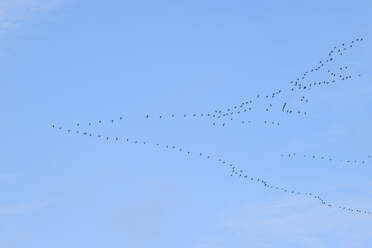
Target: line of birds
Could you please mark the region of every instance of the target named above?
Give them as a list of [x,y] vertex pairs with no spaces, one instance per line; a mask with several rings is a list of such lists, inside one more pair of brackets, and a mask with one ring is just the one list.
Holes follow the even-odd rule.
[[[225,121],[225,126],[223,123],[220,125],[225,127],[227,121],[232,121],[233,116],[242,115],[240,114],[246,113],[253,110],[253,105],[243,109],[244,104],[239,106],[235,106],[231,109],[227,109],[232,112],[224,113],[220,110],[216,110],[212,113],[203,113],[183,114],[179,115],[175,114],[171,114],[165,115],[164,114],[158,115],[153,115],[147,114],[143,116],[143,120],[162,120],[169,119],[184,118],[182,119],[191,118],[196,119],[202,118],[206,119],[210,117],[212,125],[216,126],[218,121],[223,120],[225,117],[230,119]],[[101,120],[89,122],[85,125],[90,126],[101,125],[109,123],[114,124],[124,120],[126,118],[123,116],[119,116],[118,118],[114,118],[108,121]],[[274,106],[270,103],[266,110],[267,111]],[[82,126],[86,124],[78,122],[75,126]],[[261,123],[272,123],[272,121],[266,120]],[[235,113],[232,109],[236,110]],[[249,104],[248,100],[246,104]],[[279,122],[275,122],[276,125]],[[251,120],[247,123],[252,122]],[[253,101],[251,99],[250,103]]]
[[[335,46],[330,50],[328,54],[328,58],[319,61],[318,65],[315,66],[304,72],[302,76],[297,78],[296,80],[290,81],[290,84],[295,84],[296,82],[299,83],[305,79],[306,79],[307,75],[318,71],[326,64],[329,64],[335,61],[336,56],[334,56],[335,51],[336,52],[338,56],[342,56],[344,54],[341,52],[345,52],[349,49],[353,48],[354,45],[358,42],[360,42],[364,40],[363,38],[357,38],[347,43],[342,43],[340,47],[336,46]],[[349,48],[346,47],[350,46],[349,47]]]
[[[335,61],[335,60],[332,56],[335,50],[337,50],[337,46],[334,46],[333,48],[328,54],[330,58],[325,59],[324,62],[320,60],[318,65],[304,72],[302,76],[297,78],[296,80],[290,81],[290,84],[296,86],[300,86],[296,89],[302,90],[300,89],[306,89],[311,90],[312,85],[316,86],[321,84],[315,84],[317,83],[311,84],[311,83],[306,86],[301,87],[302,85],[302,81],[306,79],[309,74],[314,73],[321,70],[324,67],[325,63],[328,64]],[[275,92],[270,96],[270,94],[266,95],[266,99],[274,98],[278,95],[284,91],[280,90]],[[349,44],[350,48],[352,48],[354,43],[357,42],[363,41],[363,38],[358,38],[354,40],[352,40]],[[345,43],[342,43],[341,47],[343,47],[342,50],[343,51],[349,50],[345,47]],[[341,77],[341,80],[343,80],[351,78],[350,74],[349,76],[345,76]],[[346,66],[344,66],[339,68],[341,70],[349,68]],[[291,87],[291,91],[293,92],[296,88],[295,87]],[[297,112],[298,113],[300,111],[294,111],[290,112],[290,111],[286,113],[293,113]],[[336,80],[332,80],[332,84],[336,82]],[[242,102],[241,105],[242,106],[247,102]],[[342,56],[342,53],[338,53],[339,56]],[[229,112],[229,108],[228,110],[224,112]]]
[[[254,104],[261,99],[270,101],[279,96],[286,91],[280,89],[268,94],[257,94],[256,97],[244,101],[237,105],[231,106],[223,110],[216,110],[213,112],[206,113],[180,114],[167,114],[154,115],[146,114],[144,117],[145,120],[154,119],[168,120],[178,118],[210,118],[221,119],[248,113],[253,110]],[[332,56],[334,52],[340,50],[344,51],[348,50],[346,42],[341,44],[340,48],[334,46],[332,50],[328,54],[330,58],[324,60],[320,60],[318,65],[304,72],[302,76],[297,78],[297,79],[289,82],[291,86],[289,92],[299,91],[297,90],[306,91],[311,91],[311,88],[329,85],[337,82],[337,80],[347,80],[352,78],[352,75],[346,75],[334,73],[331,69],[327,69],[327,72],[333,79],[309,83],[305,83],[304,80],[311,74],[324,69],[324,65],[336,61]],[[307,115],[306,111],[290,108],[287,104],[285,111],[281,111],[287,114]],[[363,38],[358,38],[348,43],[350,49],[357,42],[363,41]],[[262,110],[268,112],[273,109],[273,103],[269,103],[267,107]],[[102,119],[97,121],[86,123],[90,126],[97,124],[103,124]],[[302,95],[300,102],[308,103],[309,99]],[[348,66],[341,66],[338,70],[343,71],[348,70]],[[124,119],[120,116],[119,119],[112,119],[111,122]],[[279,111],[281,106],[278,107]]]
[[[334,57],[332,57],[333,53],[338,49],[336,45],[330,51],[328,54],[329,58],[322,60],[319,61],[319,65],[315,66],[304,72],[302,76],[297,78],[296,80],[290,81],[290,84],[297,85],[301,85],[301,82],[306,79],[309,74],[314,73],[320,70],[324,67],[325,63],[329,64],[335,61]],[[271,94],[266,95],[266,99],[274,98],[278,95],[284,91],[280,90],[277,90],[279,91],[276,91]],[[363,38],[357,38],[348,43],[351,49],[355,43],[356,42],[364,41],[363,40]],[[344,51],[348,50],[345,46],[346,43],[342,43],[341,46],[342,47],[342,51]],[[240,105],[244,105],[247,101],[243,101]],[[343,67],[339,67],[342,68],[339,70],[345,69],[343,68],[346,67],[347,70],[347,66]],[[342,56],[342,53],[338,53],[339,56]],[[290,91],[294,91],[294,89]],[[229,110],[226,111],[229,112]],[[310,87],[311,89],[311,84]]]
[[[280,122],[275,121],[271,121],[265,120],[261,122],[257,122],[257,120],[255,123],[262,123],[266,125],[276,126],[280,126]],[[226,119],[224,122],[220,123],[213,122],[212,124],[215,126],[220,126],[224,127],[227,126],[227,123],[230,122],[234,121],[234,118],[231,118],[226,121]],[[253,121],[249,120],[248,121],[242,120],[239,122],[244,125],[245,124],[250,124],[254,123]]]
[[[292,92],[296,90],[304,90],[311,91],[312,88],[318,86],[328,85],[334,83],[336,83],[338,79],[342,81],[353,78],[351,74],[345,75],[347,74],[339,73],[340,74],[334,73],[331,69],[327,69],[327,71],[326,72],[331,76],[332,80],[330,81],[321,81],[310,83],[299,82],[295,81],[296,82],[291,81],[293,84],[291,90]],[[345,67],[340,67],[343,68],[348,68],[348,66],[343,66]],[[360,77],[360,74],[358,74],[358,77]]]
[[[174,114],[166,115],[161,115],[155,116],[147,114],[144,117],[144,119],[173,119],[178,117],[185,118],[199,118],[201,117],[208,118],[222,119],[226,117],[230,117],[235,115],[239,115],[250,112],[253,108],[253,104],[260,99],[272,99],[278,96],[283,90],[277,90],[271,94],[263,96],[263,97],[259,94],[255,95],[257,96],[240,104],[241,105],[236,105],[225,110],[216,110],[211,113],[199,113],[178,115]],[[319,86],[328,85],[337,81],[337,79],[333,79],[332,81],[322,81],[310,83],[306,85],[302,84],[297,81],[290,81],[294,84],[290,91],[299,90],[310,90],[314,87]],[[307,112],[305,111],[290,109],[287,106],[287,109],[282,108],[282,112],[289,114],[295,113],[300,114],[307,115]],[[91,126],[95,124],[101,124],[105,123],[101,120],[93,122],[88,122],[88,126]],[[338,75],[341,80],[350,79],[352,78],[351,75],[346,76]],[[273,103],[269,103],[269,104],[265,109],[266,112],[270,111],[273,107]],[[303,96],[300,98],[300,102],[304,102],[308,103],[309,99]],[[123,120],[123,117],[119,117],[118,119],[113,119],[109,122],[113,123],[119,120]],[[334,78],[337,74],[332,73],[330,69],[327,70]],[[340,70],[349,68],[345,66],[340,68]],[[308,71],[304,73],[307,75]],[[80,123],[77,124],[79,127]],[[215,125],[215,123],[212,124]]]
[[[216,111],[216,115],[211,116],[218,119],[237,115],[239,115],[244,114],[249,112],[252,111],[253,107],[252,106],[246,107],[244,103],[243,103],[238,106],[234,105],[234,110],[228,109],[224,112],[220,111]],[[306,115],[306,111],[299,110],[295,110],[291,109],[293,110],[289,110],[285,113],[289,113],[291,114],[293,113],[302,114]],[[268,103],[268,105],[264,108],[262,109],[266,112],[272,111],[274,106],[274,104],[272,103]],[[257,97],[258,99],[260,95],[257,95]]]
[[[249,100],[243,101],[240,105],[236,105],[225,110],[218,110],[208,113],[199,113],[178,115],[174,114],[168,115],[157,115],[157,116],[146,114],[143,119],[164,119],[185,118],[197,118],[212,119],[214,126],[226,126],[226,123],[237,119],[236,116],[248,113],[252,110],[254,106],[259,100],[268,101],[266,108],[262,109],[266,112],[272,111],[274,104],[270,101],[282,95],[287,91],[292,94],[298,92],[302,95],[298,102],[304,103],[308,103],[310,99],[303,94],[321,86],[331,85],[335,83],[339,80],[342,81],[351,79],[352,75],[343,74],[348,70],[349,66],[343,66],[339,67],[340,73],[335,73],[332,69],[327,69],[325,65],[333,63],[335,60],[333,54],[341,56],[357,42],[363,41],[363,38],[359,38],[350,42],[349,45],[342,44],[340,48],[336,46],[330,51],[326,60],[320,61],[318,65],[305,72],[302,76],[290,82],[290,88],[286,91],[279,89],[271,94],[265,95],[256,94],[257,96]],[[290,194],[303,195],[320,201],[324,205],[330,207],[336,207],[346,211],[363,214],[372,214],[368,211],[350,208],[343,206],[337,206],[326,201],[316,194],[297,191],[282,187],[272,185],[260,178],[250,177],[242,170],[238,168],[234,165],[225,161],[220,158],[216,158],[202,153],[194,153],[178,147],[156,143],[155,146],[185,153],[187,155],[194,155],[218,162],[222,165],[226,165],[229,168],[231,177],[235,176],[251,182],[261,183],[266,188],[281,191]],[[62,128],[52,125],[53,128],[73,134],[80,134],[84,136],[93,137],[111,142],[122,142],[147,145],[152,143],[145,141],[132,140],[128,138],[124,139],[118,137],[104,136],[82,131]],[[310,74],[326,69],[328,74],[332,79],[328,81],[325,80],[309,83],[304,82]],[[278,109],[287,114],[298,114],[306,115],[307,111],[295,110],[288,105],[287,98],[283,101]],[[89,122],[87,126],[92,126],[95,124],[116,123],[125,119],[122,116],[104,123],[101,119],[97,122]],[[303,157],[308,157],[314,159],[320,159],[331,162],[341,162],[329,157],[310,155],[303,155]],[[365,164],[366,160],[346,160],[342,162],[349,164]],[[268,125],[279,126],[280,122],[268,121],[266,120],[262,122]],[[286,155],[282,154],[282,157],[297,157],[296,153],[292,153]],[[241,121],[241,124],[249,124],[253,121]],[[80,122],[75,125],[80,127]]]
[[[243,125],[256,123],[261,124],[263,124],[269,126],[279,126],[281,125],[280,122],[267,120],[260,121],[244,120],[240,120],[240,122],[239,123]],[[231,118],[227,120],[223,120],[225,121],[221,123],[215,121],[211,124],[214,126],[219,126],[223,127],[227,126],[229,122],[233,122],[235,118]],[[118,119],[113,119],[110,121],[106,123],[101,120],[100,119],[98,123],[103,124],[115,124],[123,120],[125,118],[121,117]],[[80,123],[76,123],[76,126],[79,127],[81,126]],[[89,123],[88,126],[91,126],[91,123]]]
[[[253,103],[260,99],[272,99],[279,95],[279,94],[283,92],[282,90],[278,90],[270,94],[266,95],[262,97],[259,93],[256,97],[241,103],[232,107],[230,107],[225,110],[216,110],[212,113],[203,113],[197,114],[195,113],[191,115],[183,114],[183,118],[190,117],[209,117],[219,119],[226,117],[230,117],[236,115],[240,115],[252,111],[253,107]],[[298,90],[306,90],[310,91],[314,87],[328,85],[337,82],[337,79],[334,79],[330,81],[322,81],[305,84],[298,83],[298,81],[294,81],[294,85],[291,89],[291,91]],[[287,108],[284,112],[290,114],[295,113],[301,115],[307,115],[307,111],[296,110]],[[170,115],[160,115],[158,119],[164,119],[175,118],[179,115],[172,114]],[[344,76],[346,75],[339,74],[339,80],[345,80],[353,78],[351,75]],[[309,99],[304,96],[300,97],[300,102],[308,103]],[[268,112],[273,108],[273,104],[269,102],[269,104],[265,109],[266,112]],[[150,116],[148,113],[145,118],[149,120]],[[340,68],[340,70],[349,68],[345,66]],[[333,72],[330,76],[334,77]],[[330,68],[327,72],[331,72]]]
[[315,160],[319,160],[326,161],[332,163],[343,164],[349,166],[354,166],[352,165],[362,166],[367,165],[367,160],[371,159],[371,155],[367,155],[365,159],[360,160],[354,159],[336,159],[330,156],[319,155],[311,154],[302,154],[292,153],[288,153],[286,154],[281,154],[281,157],[290,159],[291,158],[305,158]]
[[337,74],[337,72],[333,72],[332,70],[328,69],[327,72],[329,74],[334,78],[338,78],[342,80],[351,79],[352,77],[352,75],[346,75],[339,73],[341,74]]
[[227,167],[230,172],[231,177],[235,176],[250,182],[258,183],[268,189],[280,191],[288,194],[301,195],[313,199],[320,201],[323,206],[338,208],[338,209],[354,213],[370,215],[371,213],[370,211],[351,208],[346,206],[336,205],[328,202],[318,195],[314,193],[305,192],[289,189],[285,187],[276,186],[267,182],[261,178],[253,177],[248,175],[241,169],[240,169],[235,165],[226,161],[221,158],[217,157],[201,152],[193,152],[187,149],[173,145],[165,145],[158,143],[152,143],[148,141],[141,141],[137,139],[127,138],[122,138],[92,133],[87,131],[83,131],[74,129],[68,129],[61,126],[57,127],[54,123],[51,127],[65,133],[69,134],[82,135],[82,136],[95,138],[109,142],[124,143],[148,145],[160,148],[167,150],[176,151],[184,154],[188,156],[192,156],[193,155],[207,160],[214,161],[218,163],[223,166]]

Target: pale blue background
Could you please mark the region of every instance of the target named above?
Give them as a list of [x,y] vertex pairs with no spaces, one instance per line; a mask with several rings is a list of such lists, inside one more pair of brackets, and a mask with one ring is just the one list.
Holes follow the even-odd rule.
[[[328,155],[342,159],[361,159],[372,153],[372,92],[370,67],[372,60],[372,1],[144,1],[18,0],[0,2],[0,247],[32,248],[67,247],[195,247],[199,248],[244,247],[370,247],[372,243],[372,216],[353,214],[321,206],[317,201],[268,190],[257,184],[249,184],[230,176],[226,169],[215,163],[151,147],[107,143],[94,139],[65,135],[50,128],[51,123],[70,127],[77,123],[125,117],[121,124],[98,127],[99,132],[182,146],[189,149],[214,154],[238,165],[251,175],[261,177],[273,183],[304,191],[317,192],[329,202],[372,211],[372,160],[364,167],[333,164],[303,159],[282,159],[279,154],[287,152],[305,152]],[[332,46],[363,36],[366,40],[341,59],[340,64],[349,65],[352,72],[363,76],[346,82],[314,91],[307,107],[308,117],[258,112],[250,119],[259,121],[246,126],[234,121],[224,128],[214,127],[206,120],[144,120],[144,114],[198,113],[231,106],[257,94],[287,87],[289,82],[324,58]],[[263,119],[271,119],[281,121],[282,126],[276,128],[261,124]]]

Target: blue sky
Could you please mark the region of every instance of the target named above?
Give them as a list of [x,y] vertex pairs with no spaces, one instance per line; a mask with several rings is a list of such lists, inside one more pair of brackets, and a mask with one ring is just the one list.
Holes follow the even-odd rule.
[[[228,169],[215,159],[220,158],[234,164],[250,176],[262,178],[270,183],[302,192],[314,192],[336,206],[345,206],[355,209],[372,210],[371,154],[372,92],[369,67],[372,57],[372,3],[368,1],[177,1],[113,1],[99,2],[72,0],[18,0],[0,2],[0,133],[2,140],[0,147],[0,247],[194,247],[198,248],[241,247],[368,247],[372,242],[371,215],[352,213],[323,205],[317,200],[265,188],[259,183],[252,183],[235,176],[231,177]],[[347,44],[359,37],[364,39],[335,60],[330,70],[353,75],[352,79],[315,88],[302,94],[299,90],[292,93],[290,82],[323,61],[333,47]],[[255,98],[254,110],[226,118],[222,121],[199,115],[234,107]],[[331,76],[325,71],[309,74],[308,82],[328,80]],[[308,114],[289,114],[281,111],[284,101],[289,108],[298,109]],[[92,133],[94,137],[66,133],[67,128]],[[265,95],[280,90],[284,92],[272,101],[263,99]],[[335,160],[304,158],[303,154],[330,157]],[[95,135],[118,137],[121,141],[106,140]],[[183,148],[182,153],[164,146]],[[310,102],[299,101],[304,94]],[[294,158],[281,154],[296,153]],[[280,122],[279,126],[263,122]],[[346,72],[338,69],[348,65]],[[213,159],[204,159],[208,153]]]

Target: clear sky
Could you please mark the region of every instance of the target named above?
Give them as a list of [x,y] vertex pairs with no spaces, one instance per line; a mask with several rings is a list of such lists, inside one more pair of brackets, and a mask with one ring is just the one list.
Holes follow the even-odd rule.
[[[336,206],[372,211],[372,160],[367,157],[372,151],[372,92],[370,67],[372,60],[372,1],[162,1],[0,0],[0,247],[21,248],[109,247],[210,248],[235,247],[369,247],[372,243],[372,215],[344,211]],[[328,207],[304,194],[293,194],[269,188],[236,175],[230,176],[230,162],[247,176],[265,180],[270,184],[303,192],[312,192],[334,206]],[[291,92],[291,81],[301,77],[305,71],[309,72],[303,84],[333,79],[332,73],[352,75],[351,79]],[[315,73],[309,71],[329,59],[328,53],[335,46],[342,48],[342,42],[347,49],[342,56],[331,54],[334,60]],[[218,118],[204,115],[229,108],[235,114]],[[254,98],[252,111],[242,112],[249,106],[240,104]],[[274,99],[265,99],[266,95],[280,90]],[[351,42],[362,37],[363,41]]]

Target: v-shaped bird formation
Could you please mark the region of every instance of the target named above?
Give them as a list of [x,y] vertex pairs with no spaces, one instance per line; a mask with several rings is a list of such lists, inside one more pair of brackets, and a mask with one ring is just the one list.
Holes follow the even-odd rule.
[[[317,65],[310,68],[304,72],[301,76],[294,80],[290,81],[288,87],[282,89],[278,89],[268,94],[256,94],[250,98],[243,101],[238,104],[229,106],[222,109],[216,109],[212,111],[184,113],[173,113],[153,114],[147,113],[142,116],[143,121],[155,120],[169,121],[177,119],[193,119],[198,120],[203,119],[210,120],[212,125],[222,127],[226,126],[227,122],[238,120],[237,116],[249,115],[254,110],[268,112],[278,111],[284,114],[304,116],[308,115],[308,112],[300,107],[300,108],[291,107],[288,100],[298,99],[298,103],[307,104],[310,102],[310,96],[304,96],[307,94],[309,95],[313,90],[324,87],[336,85],[342,81],[346,81],[355,78],[360,77],[360,74],[353,75],[350,71],[350,67],[343,65],[338,67],[337,72],[329,66],[336,63],[338,57],[342,56],[349,50],[365,39],[357,38],[348,43],[343,43],[339,46],[335,46],[330,51],[327,58],[319,61]],[[100,125],[106,123],[117,123],[131,117],[124,116],[120,116],[109,120],[98,119],[84,124],[90,126]],[[313,81],[309,79],[310,76],[324,71],[323,80],[317,80]],[[274,122],[269,120],[258,121],[262,123],[270,123]],[[78,127],[84,123],[77,123]],[[279,121],[273,121],[277,124]],[[284,96],[285,92],[288,95]]]
[[[262,120],[253,120],[250,114],[254,111],[258,111],[269,114],[273,112],[285,115],[294,115],[304,117],[310,114],[306,110],[306,106],[311,103],[311,92],[326,87],[334,86],[345,81],[360,77],[360,74],[353,74],[348,65],[337,65],[335,62],[356,46],[363,41],[363,38],[358,38],[349,42],[333,47],[328,53],[325,59],[320,60],[315,66],[311,67],[294,80],[281,89],[277,89],[268,94],[258,94],[237,104],[211,111],[186,113],[156,114],[147,113],[143,114],[141,120],[145,122],[152,120],[164,120],[181,119],[206,120],[211,123],[211,127],[224,127],[232,122],[236,122],[245,125],[255,123],[275,127],[280,127],[281,123],[269,118]],[[256,183],[261,185],[267,189],[294,195],[310,198],[318,201],[323,205],[331,208],[335,208],[353,213],[370,215],[371,211],[348,207],[329,202],[319,195],[315,193],[300,191],[281,186],[274,185],[259,177],[249,175],[237,166],[217,156],[202,152],[196,152],[174,145],[166,145],[159,143],[154,143],[147,140],[140,140],[127,137],[106,136],[92,131],[89,127],[103,127],[106,125],[119,125],[130,118],[124,115],[108,120],[99,119],[86,123],[76,123],[73,128],[68,128],[54,124],[50,125],[54,129],[60,131],[65,134],[73,134],[91,138],[95,138],[104,142],[124,143],[128,144],[148,146],[152,146],[162,150],[177,152],[186,156],[195,156],[201,159],[214,162],[226,169],[227,174],[231,177],[236,177],[248,183]],[[321,160],[336,164],[365,166],[371,160],[371,154],[362,159],[350,159],[342,160],[329,156],[321,155],[293,153],[281,154],[282,159],[302,159]],[[318,74],[322,79],[311,79],[311,75]],[[294,104],[300,105],[297,108]]]

